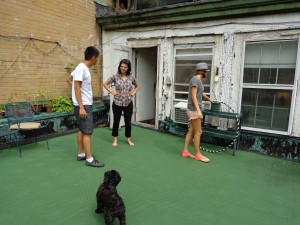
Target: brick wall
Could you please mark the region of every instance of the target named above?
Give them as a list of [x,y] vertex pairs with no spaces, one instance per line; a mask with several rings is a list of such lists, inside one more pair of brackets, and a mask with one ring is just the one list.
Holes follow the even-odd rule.
[[[86,47],[92,45],[96,47],[101,51],[101,31],[95,19],[95,8],[93,0],[57,0],[53,1],[35,0],[1,0],[0,3],[0,75],[0,104],[6,103],[11,96],[15,96],[14,101],[25,101],[29,100],[34,101],[33,96],[40,89],[49,91],[49,97],[64,96],[71,96],[71,89],[66,80],[67,71],[65,68],[71,63],[79,63],[84,57],[83,53]],[[102,69],[102,59],[100,55],[98,64],[90,68],[92,73],[94,96],[102,96]]]

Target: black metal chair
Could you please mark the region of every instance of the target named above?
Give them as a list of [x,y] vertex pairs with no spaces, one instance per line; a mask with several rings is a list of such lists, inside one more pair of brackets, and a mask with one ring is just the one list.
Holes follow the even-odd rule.
[[35,137],[35,141],[37,144],[37,135],[45,133],[45,136],[48,150],[49,150],[48,137],[48,133],[46,129],[49,124],[49,120],[35,121],[34,117],[35,113],[34,109],[31,103],[26,102],[24,103],[12,103],[5,105],[5,113],[11,130],[18,130],[22,134]]
[[7,147],[6,146],[8,145],[10,151],[11,145],[11,144],[15,144],[17,147],[18,148],[20,157],[22,157],[21,154],[21,147],[19,143],[20,139],[20,137],[19,130],[11,130],[8,125],[9,124],[1,124],[0,127],[0,142],[1,146],[0,150],[2,155],[3,146]]

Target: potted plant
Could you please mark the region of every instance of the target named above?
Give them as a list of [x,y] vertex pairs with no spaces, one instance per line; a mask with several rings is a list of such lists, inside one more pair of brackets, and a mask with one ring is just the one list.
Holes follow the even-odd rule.
[[45,105],[46,111],[48,113],[52,113],[53,111],[53,106],[51,101],[48,101],[50,102]]
[[53,99],[51,101],[53,107],[52,111],[55,112],[73,112],[74,110],[73,103],[71,99],[69,98],[64,97],[60,96],[60,97]]
[[46,112],[45,105],[47,105],[49,101],[48,102],[49,91],[48,89],[44,89],[40,88],[42,89],[38,89],[34,95],[35,101],[35,102],[34,106],[36,111],[42,111],[42,107],[43,108],[45,109],[44,112],[45,110]]

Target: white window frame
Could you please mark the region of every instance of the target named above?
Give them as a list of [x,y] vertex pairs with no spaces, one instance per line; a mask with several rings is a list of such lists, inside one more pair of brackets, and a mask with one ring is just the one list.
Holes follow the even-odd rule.
[[[214,65],[215,45],[216,44],[213,42],[202,44],[178,44],[174,46],[173,70],[173,78],[174,82],[172,86],[173,93],[172,96],[172,109],[174,109],[171,114],[172,116],[173,121],[177,123],[182,123],[186,124],[188,121],[184,122],[180,122],[176,120],[175,115],[175,108],[174,108],[178,103],[183,105],[187,105],[188,100],[186,99],[176,99],[174,94],[178,94],[183,93],[188,95],[188,92],[182,91],[175,91],[175,85],[178,85],[178,83],[175,83],[176,62],[177,52],[178,49],[202,49],[207,48],[211,49],[211,53],[209,54],[197,54],[196,56],[199,55],[199,56],[204,55],[211,55],[211,61],[210,82],[210,92],[205,92],[205,94],[209,95],[210,97],[213,92],[213,84],[214,76],[213,78]],[[206,104],[207,102],[202,100],[202,104]],[[194,56],[196,55],[181,55],[184,56]],[[183,86],[189,86],[189,82]],[[205,88],[204,86],[204,90],[208,90]],[[184,115],[186,115],[185,112]]]
[[[182,94],[180,93],[188,94],[188,92],[180,91],[175,91],[175,85],[178,85],[178,83],[175,83],[175,79],[176,63],[176,57],[178,57],[176,54],[177,51],[175,50],[182,49],[192,49],[207,48],[212,49],[212,53],[210,54],[199,54],[196,56],[206,55],[211,55],[212,60],[211,62],[210,81],[210,92],[205,92],[205,94],[210,95],[211,95],[213,86],[212,87],[213,81],[213,70],[214,66],[213,63],[215,47],[213,42],[208,44],[200,44],[198,45],[194,44],[180,45],[176,45],[174,49],[173,68],[174,73],[173,74],[174,81],[173,88],[173,97],[172,101],[174,106],[174,102],[178,103],[179,102],[186,102],[189,100],[177,99],[175,98],[175,94]],[[196,55],[184,55],[185,57],[188,56],[194,56]],[[188,82],[187,84],[183,86],[189,86]]]
[[[263,89],[261,90],[269,89],[273,90],[277,89],[292,90],[291,108],[290,109],[288,128],[286,132],[284,131],[279,131],[267,129],[249,127],[242,125],[241,129],[252,131],[262,132],[276,134],[286,135],[290,135],[292,131],[292,127],[294,119],[295,104],[296,102],[297,87],[300,71],[300,38],[295,38],[291,39],[280,39],[272,40],[250,41],[244,41],[243,52],[243,58],[241,70],[240,88],[239,105],[239,110],[241,113],[242,97],[243,90],[244,88]],[[295,71],[294,84],[292,85],[281,85],[277,87],[273,87],[277,85],[260,84],[258,85],[250,84],[243,84],[244,70],[245,65],[246,45],[248,43],[254,44],[259,43],[276,42],[293,41],[297,41],[298,39],[298,46],[296,60],[296,66]]]

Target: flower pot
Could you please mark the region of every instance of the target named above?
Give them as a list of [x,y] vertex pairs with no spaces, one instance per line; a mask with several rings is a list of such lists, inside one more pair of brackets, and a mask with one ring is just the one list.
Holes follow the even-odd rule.
[[52,111],[53,107],[51,106],[46,106],[46,112],[48,113],[52,113]]
[[40,105],[34,105],[33,107],[36,112],[40,112],[42,108]]
[[220,111],[221,106],[221,102],[212,102],[211,105],[211,111]]

